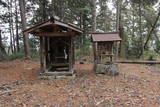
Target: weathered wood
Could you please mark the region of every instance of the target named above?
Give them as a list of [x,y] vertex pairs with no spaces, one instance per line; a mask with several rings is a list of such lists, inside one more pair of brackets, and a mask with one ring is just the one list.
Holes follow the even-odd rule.
[[75,32],[43,32],[39,33],[35,33],[34,35],[37,36],[43,36],[54,37],[58,37],[56,36],[61,37],[72,35],[73,37],[75,34]]
[[59,63],[55,64],[51,64],[49,65],[56,66],[69,66],[69,63]]
[[46,64],[45,62],[47,68],[48,65],[48,42],[47,44],[48,37],[45,37],[45,60]]
[[113,42],[98,42],[97,45],[97,49],[95,50],[97,54],[98,60],[98,62],[102,62],[102,58],[103,59],[107,57],[111,58],[110,59],[110,62],[114,61],[113,60]]
[[46,69],[46,37],[43,37],[43,46],[42,50],[43,52],[42,53],[43,57],[44,69]]
[[44,69],[43,56],[43,37],[40,37],[40,67],[42,73]]
[[41,75],[46,76],[62,76],[63,75],[68,76],[72,76],[73,74],[73,72],[68,72],[63,71],[59,72],[46,72],[41,74]]
[[73,61],[72,56],[73,58],[73,51],[72,53],[73,49],[73,39],[72,36],[70,40],[69,53],[69,71],[71,71],[73,67]]
[[24,30],[25,33],[32,33],[32,35],[34,31],[43,27],[50,26],[50,27],[55,25],[56,26],[60,26],[70,29],[75,31],[73,32],[82,33],[84,32],[79,28],[72,24],[63,22],[54,18],[53,18],[49,20],[36,25],[28,29]]
[[116,63],[122,63],[135,64],[160,64],[160,61],[116,61]]
[[74,40],[74,36],[73,39],[73,44],[72,49],[73,47],[72,51],[73,49],[72,56],[72,61],[74,65],[75,63],[75,50],[74,46],[75,48]]
[[70,24],[65,23],[59,20],[52,18],[51,20],[47,21],[35,26],[24,31],[25,32],[33,34],[35,36],[39,36],[40,38],[40,49],[41,61],[40,59],[41,65],[41,71],[47,72],[48,71],[56,72],[57,71],[62,72],[63,70],[69,72],[73,71],[73,65],[75,61],[74,56],[74,42],[73,38],[78,34],[82,34],[82,30]]
[[50,48],[49,44],[50,46],[49,39],[51,38],[47,37],[46,44],[46,54],[47,52],[46,57],[46,61],[47,67],[49,67],[50,61],[50,56],[49,58],[50,55],[50,51],[49,53]]
[[116,42],[116,49],[114,63],[116,61],[119,55],[119,42]]
[[92,43],[93,50],[94,56],[94,61],[96,61],[96,50],[95,43]]

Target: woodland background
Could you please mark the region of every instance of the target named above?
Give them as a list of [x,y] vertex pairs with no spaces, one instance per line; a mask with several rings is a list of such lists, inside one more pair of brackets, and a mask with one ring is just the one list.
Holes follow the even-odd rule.
[[84,30],[83,35],[76,38],[76,56],[88,55],[92,55],[92,49],[90,33],[95,31],[100,32],[110,32],[119,31],[122,39],[122,42],[120,46],[120,57],[127,59],[146,59],[155,60],[159,58],[160,50],[160,0],[0,0],[0,60],[11,60],[25,56],[28,57],[38,57],[39,49],[39,38],[32,36],[25,36],[28,34],[23,34],[22,31],[27,28],[44,21],[48,19],[53,16],[59,17],[61,21],[62,20],[69,23],[73,23]]

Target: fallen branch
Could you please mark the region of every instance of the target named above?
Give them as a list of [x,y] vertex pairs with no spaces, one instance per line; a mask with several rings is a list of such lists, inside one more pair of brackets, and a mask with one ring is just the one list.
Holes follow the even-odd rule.
[[4,91],[0,93],[0,95],[2,95],[14,92],[17,90],[6,90],[8,91]]

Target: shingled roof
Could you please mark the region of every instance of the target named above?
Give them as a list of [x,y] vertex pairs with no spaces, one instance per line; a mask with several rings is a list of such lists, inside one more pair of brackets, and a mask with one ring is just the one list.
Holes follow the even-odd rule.
[[99,32],[96,32],[92,33],[92,41],[95,42],[99,42],[112,41],[121,41],[121,37],[120,39],[119,34],[118,32],[101,32],[103,33]]
[[[51,17],[50,19],[46,21],[39,24],[33,26],[23,31],[23,32],[28,33],[35,35],[42,36],[48,36],[57,35],[66,34],[68,32],[73,32],[77,34],[80,34],[84,32],[79,28],[73,24],[64,22],[58,19]],[[60,29],[59,30],[59,31],[56,30]]]

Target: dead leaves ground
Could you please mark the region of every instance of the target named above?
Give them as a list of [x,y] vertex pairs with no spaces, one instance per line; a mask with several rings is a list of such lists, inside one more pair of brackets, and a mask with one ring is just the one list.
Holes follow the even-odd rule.
[[119,69],[120,75],[115,77],[105,76],[99,77],[101,76],[96,76],[92,69],[93,64],[89,63],[83,64],[82,65],[76,64],[77,73],[77,77],[73,79],[51,80],[37,80],[38,74],[38,70],[39,64],[35,61],[30,61],[16,60],[16,61],[0,63],[0,93],[9,90],[14,90],[13,92],[7,93],[0,95],[0,107],[105,107],[111,107],[109,106],[120,107],[120,106],[124,107],[128,106],[139,107],[143,106],[148,107],[160,107],[160,77],[159,79],[160,74],[158,70],[159,66],[152,66],[129,64],[119,64]]

